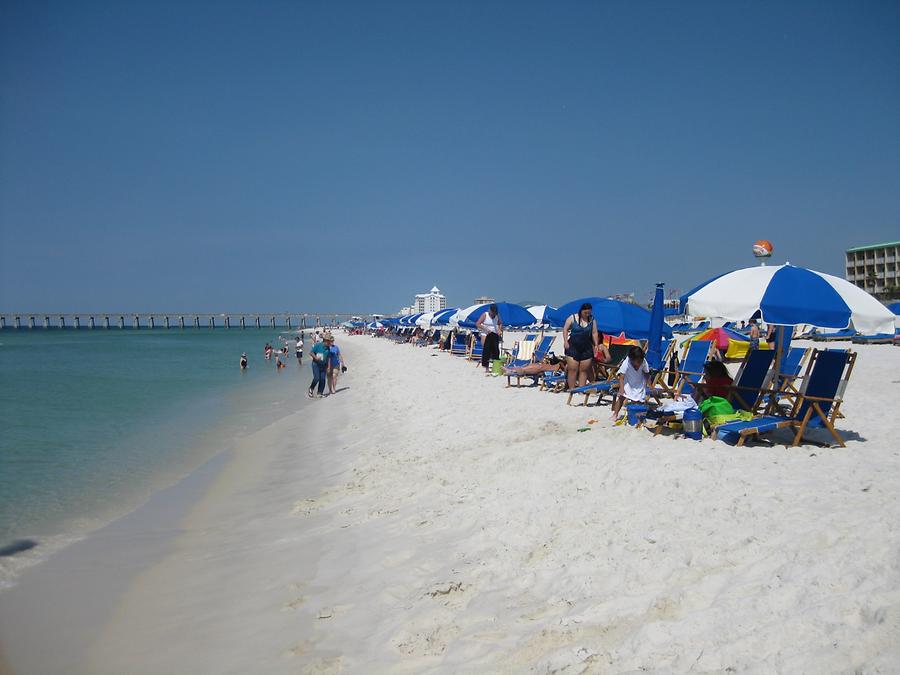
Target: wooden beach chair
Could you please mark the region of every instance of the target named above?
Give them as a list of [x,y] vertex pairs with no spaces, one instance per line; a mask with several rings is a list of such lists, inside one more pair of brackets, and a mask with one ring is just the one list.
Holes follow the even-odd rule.
[[846,447],[844,441],[834,428],[834,422],[839,416],[843,395],[855,364],[856,354],[850,351],[814,349],[810,355],[803,383],[789,414],[785,416],[769,414],[758,416],[749,421],[727,423],[714,428],[713,438],[735,437],[737,446],[743,446],[748,438],[784,428],[791,428],[795,431],[791,447],[795,447],[803,441],[805,432],[811,428],[826,428],[840,447]]

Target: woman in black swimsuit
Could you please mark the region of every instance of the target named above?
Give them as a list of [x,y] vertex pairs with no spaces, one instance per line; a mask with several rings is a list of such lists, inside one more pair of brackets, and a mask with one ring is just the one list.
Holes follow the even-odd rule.
[[592,312],[592,304],[584,303],[577,314],[572,315],[566,321],[563,328],[563,339],[567,363],[567,378],[569,391],[592,381],[594,352],[599,347],[600,341],[598,330]]

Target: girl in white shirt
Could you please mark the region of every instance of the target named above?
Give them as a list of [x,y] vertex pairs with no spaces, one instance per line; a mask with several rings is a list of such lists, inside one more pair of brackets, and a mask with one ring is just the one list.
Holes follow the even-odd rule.
[[637,346],[630,348],[628,358],[624,360],[618,370],[619,392],[612,409],[612,419],[617,419],[620,410],[626,399],[632,402],[644,402],[647,394],[647,386],[649,378],[649,368],[643,350]]

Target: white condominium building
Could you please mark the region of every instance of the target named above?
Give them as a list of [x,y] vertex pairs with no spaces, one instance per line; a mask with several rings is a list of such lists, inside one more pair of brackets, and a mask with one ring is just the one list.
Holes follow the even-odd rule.
[[421,294],[416,294],[414,300],[412,308],[414,313],[436,312],[446,308],[446,298],[435,285],[429,293]]

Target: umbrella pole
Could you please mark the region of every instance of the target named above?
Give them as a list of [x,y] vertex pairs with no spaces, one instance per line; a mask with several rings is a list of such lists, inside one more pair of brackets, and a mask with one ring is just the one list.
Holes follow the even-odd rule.
[[776,338],[776,346],[774,364],[773,393],[770,397],[769,404],[767,407],[767,413],[772,413],[776,411],[778,404],[777,392],[781,389],[781,381],[780,377],[781,371],[781,365],[783,358],[782,349],[783,351],[783,338],[785,327],[778,324],[776,328],[775,340]]

